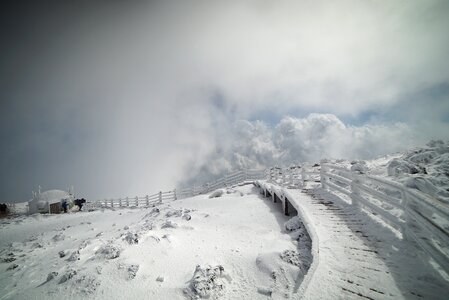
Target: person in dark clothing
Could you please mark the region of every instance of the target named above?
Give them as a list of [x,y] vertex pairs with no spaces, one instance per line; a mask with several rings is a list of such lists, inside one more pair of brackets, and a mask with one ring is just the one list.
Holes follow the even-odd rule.
[[83,210],[82,209],[83,204],[87,201],[83,198],[81,199],[76,199],[74,202],[75,205],[79,207],[79,211]]
[[0,204],[0,214],[5,214],[5,216],[8,212],[8,208],[6,204]]
[[67,213],[67,210],[68,204],[66,200],[64,200],[62,204],[62,206],[64,213]]

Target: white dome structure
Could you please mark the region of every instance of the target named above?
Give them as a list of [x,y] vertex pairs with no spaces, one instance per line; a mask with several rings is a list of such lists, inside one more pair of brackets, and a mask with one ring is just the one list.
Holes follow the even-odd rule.
[[63,201],[71,202],[74,198],[72,193],[61,190],[49,190],[44,192],[33,193],[33,199],[29,203],[29,211],[31,214],[36,213],[60,213],[61,209],[61,205]]

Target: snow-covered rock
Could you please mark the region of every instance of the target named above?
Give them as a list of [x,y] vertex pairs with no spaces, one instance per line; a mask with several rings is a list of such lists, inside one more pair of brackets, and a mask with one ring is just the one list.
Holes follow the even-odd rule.
[[449,202],[449,142],[435,141],[430,141],[425,147],[417,148],[406,152],[400,157],[392,160],[387,166],[388,174],[391,178],[400,182],[409,187],[417,189],[436,198]]
[[128,231],[124,236],[124,238],[123,238],[127,243],[132,244],[137,244],[139,240],[138,235],[135,233],[134,233]]
[[288,231],[293,231],[298,229],[302,227],[302,223],[300,218],[298,216],[294,216],[296,217],[293,217],[286,222],[284,224],[285,229]]
[[209,198],[216,198],[220,197],[224,194],[224,190],[223,189],[219,189],[213,192],[209,195]]
[[103,245],[94,253],[99,257],[100,257],[108,259],[114,259],[120,256],[121,250],[121,248],[111,242],[108,243]]
[[229,276],[226,276],[223,266],[219,265],[213,267],[211,266],[202,267],[199,265],[197,265],[192,278],[189,283],[189,285],[184,291],[186,295],[192,299],[203,298],[208,298],[212,296],[219,296],[225,287],[226,283],[229,279]]

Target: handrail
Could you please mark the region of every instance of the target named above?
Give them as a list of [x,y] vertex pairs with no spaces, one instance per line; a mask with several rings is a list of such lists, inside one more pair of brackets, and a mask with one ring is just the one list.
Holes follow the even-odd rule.
[[207,193],[216,189],[236,184],[248,180],[262,179],[264,176],[265,170],[254,170],[249,169],[245,170],[240,170],[232,172],[212,182],[206,183],[201,186],[194,186],[177,190],[161,192],[150,195],[142,196],[128,197],[112,199],[100,199],[88,202],[87,205],[122,207],[151,205],[158,202],[167,201],[171,201],[200,194]]
[[[419,191],[413,190],[399,183],[373,175],[360,174],[342,166],[322,161],[320,165],[320,171],[310,169],[310,167],[303,164],[300,168],[274,168],[270,169],[268,182],[274,183],[280,186],[288,186],[295,185],[304,186],[310,175],[319,175],[321,184],[324,189],[333,190],[348,196],[350,203],[360,210],[364,208],[372,212],[390,226],[402,233],[402,238],[414,241],[431,257],[445,269],[449,269],[449,229],[434,219],[436,215],[445,220],[449,220],[449,204],[434,198]],[[420,231],[422,235],[416,233],[416,231]]]
[[[354,205],[361,205],[366,207],[375,212],[377,216],[384,220],[389,225],[397,229],[403,234],[403,238],[413,240],[431,257],[445,269],[449,269],[449,230],[433,220],[435,214],[440,215],[447,220],[449,217],[449,205],[421,192],[413,190],[399,183],[391,181],[387,179],[372,175],[359,174],[342,167],[326,163],[322,165],[321,179],[323,187],[345,192],[349,191],[349,195]],[[386,204],[402,212],[403,220],[384,207]],[[399,195],[397,196],[387,194],[382,191],[375,188],[375,186],[388,190],[394,191]],[[331,182],[336,181],[342,184],[346,184],[349,189],[345,189]],[[421,236],[416,233],[417,230],[425,233]],[[371,197],[383,205],[370,200]],[[338,171],[337,174],[331,172],[332,169]],[[363,196],[364,193],[370,197]]]

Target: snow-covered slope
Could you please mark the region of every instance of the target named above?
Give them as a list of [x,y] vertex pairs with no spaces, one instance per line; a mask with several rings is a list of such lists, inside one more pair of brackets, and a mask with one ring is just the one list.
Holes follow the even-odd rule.
[[449,203],[449,142],[435,141],[431,141],[426,146],[412,149],[402,153],[397,153],[384,156],[372,160],[364,161],[358,160],[350,161],[342,160],[332,161],[332,162],[362,173],[380,176],[399,182],[407,186],[418,190],[442,201]]
[[0,299],[83,299],[87,297],[98,299],[179,299],[194,298],[198,295],[214,298],[235,299],[266,299],[267,295],[279,298],[291,295],[310,264],[310,241],[299,223],[288,231],[284,230],[284,223],[288,220],[274,204],[262,200],[252,184],[225,191],[218,197],[209,198],[208,194],[176,201],[151,208],[103,210],[55,215],[37,215],[2,220],[0,224]]

